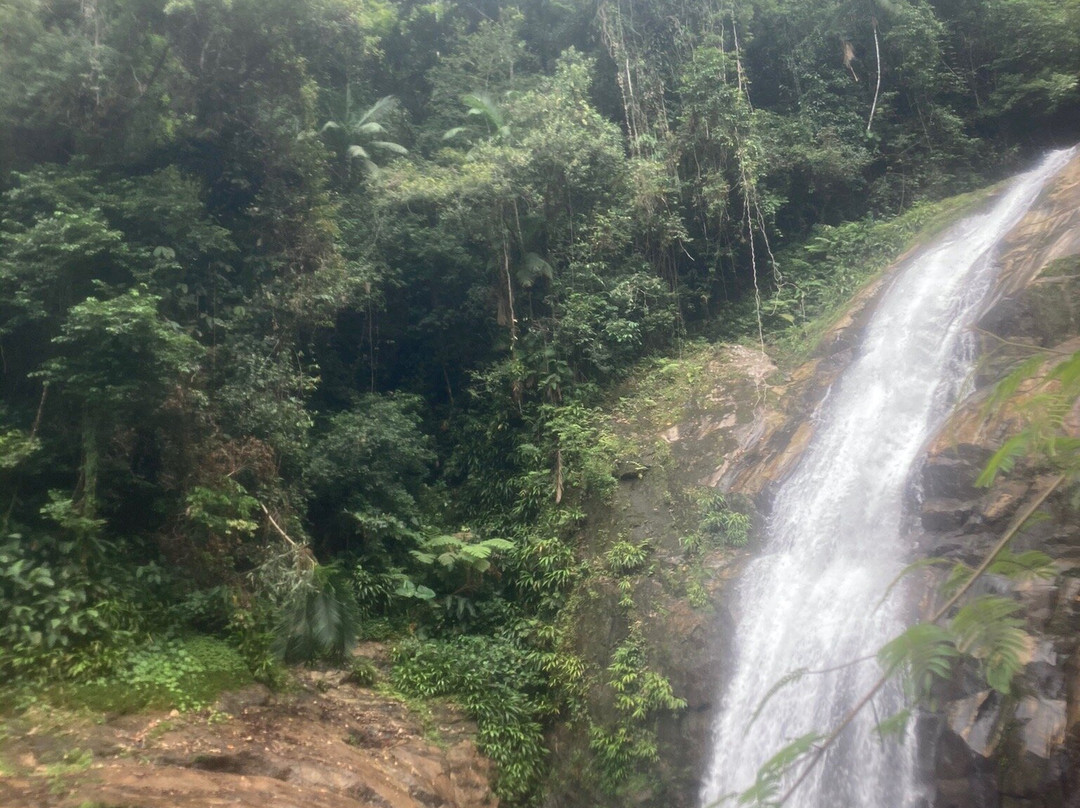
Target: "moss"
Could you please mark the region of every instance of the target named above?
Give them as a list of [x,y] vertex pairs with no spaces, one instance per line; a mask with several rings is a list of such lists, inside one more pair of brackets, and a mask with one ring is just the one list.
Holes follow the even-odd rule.
[[152,709],[198,709],[213,703],[222,691],[237,689],[252,683],[253,678],[236,649],[219,640],[204,636],[193,636],[187,638],[153,643],[133,650],[117,673],[88,682],[59,685],[47,692],[48,699],[69,708],[81,708],[104,714],[123,714]]
[[1076,302],[1080,297],[1080,254],[1052,262],[1045,267],[1034,284],[1028,287],[1024,292],[1030,312],[1035,335],[1044,346],[1051,346],[1080,332],[1080,315]]

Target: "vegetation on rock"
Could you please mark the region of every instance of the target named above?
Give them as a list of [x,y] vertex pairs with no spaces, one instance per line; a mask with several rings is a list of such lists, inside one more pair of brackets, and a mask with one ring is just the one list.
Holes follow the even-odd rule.
[[[1079,122],[1080,6],[1073,0],[740,0],[722,4],[660,0],[417,2],[410,0],[11,0],[0,7],[0,584],[0,676],[9,681],[84,687],[128,682],[133,708],[150,703],[205,704],[204,685],[177,685],[178,678],[275,680],[275,654],[291,661],[342,658],[357,635],[419,636],[399,651],[399,688],[457,698],[475,715],[507,800],[528,803],[544,775],[543,733],[559,720],[596,728],[594,752],[614,791],[628,769],[653,757],[651,720],[680,706],[627,618],[609,666],[588,670],[573,647],[574,585],[620,577],[626,614],[636,610],[633,582],[654,548],[634,540],[586,553],[589,513],[644,450],[612,425],[613,388],[643,363],[686,348],[690,337],[806,341],[805,328],[898,252],[931,215],[930,201],[993,181],[1040,147],[1075,136]],[[708,499],[698,528],[686,525],[687,553],[746,543],[747,516]],[[584,695],[590,687],[620,693],[618,718],[598,715]],[[187,649],[171,667],[159,664],[164,649]]]

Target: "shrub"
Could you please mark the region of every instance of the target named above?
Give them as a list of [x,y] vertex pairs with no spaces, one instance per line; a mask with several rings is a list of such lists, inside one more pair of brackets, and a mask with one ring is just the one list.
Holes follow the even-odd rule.
[[478,722],[478,747],[499,766],[495,792],[507,802],[524,803],[534,792],[542,775],[545,750],[540,719],[544,713],[543,692],[547,686],[545,675],[535,663],[535,658],[511,640],[497,637],[463,636],[453,640],[407,641],[398,646],[394,653],[393,684],[405,694],[427,698],[452,697]]

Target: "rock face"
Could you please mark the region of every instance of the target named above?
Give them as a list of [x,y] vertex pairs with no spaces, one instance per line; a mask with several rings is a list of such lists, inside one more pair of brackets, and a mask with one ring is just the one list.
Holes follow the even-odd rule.
[[[656,719],[658,761],[615,795],[597,788],[586,727],[562,727],[551,740],[553,773],[545,791],[547,808],[577,808],[626,805],[689,808],[697,804],[725,669],[727,646],[733,635],[733,615],[739,607],[727,585],[756,550],[753,538],[746,548],[715,548],[696,558],[687,554],[682,540],[696,529],[701,492],[721,490],[757,514],[766,514],[778,482],[791,470],[813,435],[815,411],[829,388],[847,366],[887,276],[868,285],[820,341],[809,361],[789,373],[781,373],[762,352],[739,346],[717,346],[703,362],[677,372],[697,380],[650,410],[614,414],[628,435],[653,437],[654,445],[627,464],[612,502],[590,514],[582,534],[589,566],[603,566],[604,552],[618,541],[649,544],[653,567],[621,590],[615,577],[591,576],[572,599],[579,631],[575,651],[602,684],[589,691],[590,712],[601,719],[612,714],[614,696],[602,683],[613,650],[635,625],[644,639],[650,667],[670,680],[674,694],[687,702],[686,709]],[[649,399],[656,391],[630,389],[627,398]],[[636,604],[630,614],[620,604],[627,593]],[[696,579],[701,586],[692,597],[687,582]]]
[[[999,445],[1026,423],[1025,402],[1034,395],[1034,382],[1024,385],[1006,408],[986,409],[987,398],[1006,370],[1041,348],[1062,357],[1080,348],[1080,159],[1073,161],[1009,236],[1000,255],[1001,277],[977,326],[980,345],[974,392],[958,408],[929,447],[921,476],[919,513],[923,527],[919,552],[976,564],[1006,530],[1019,511],[1052,482],[1050,470],[1022,464],[987,489],[975,488],[975,479]],[[1006,698],[980,689],[975,680],[954,682],[941,716],[929,733],[937,737],[937,808],[963,808],[967,806],[1051,808],[1080,805],[1080,524],[1073,491],[1057,491],[1041,509],[1048,518],[1023,531],[1014,542],[1014,551],[1040,549],[1055,559],[1056,576],[1024,585],[1018,592],[1027,629],[1033,638],[1029,659],[1013,696]],[[1076,412],[1066,418],[1066,430],[1078,436]]]
[[[545,789],[545,804],[554,808],[639,805],[690,808],[696,801],[716,693],[715,672],[723,667],[723,639],[730,621],[723,591],[747,551],[714,548],[695,555],[687,552],[682,540],[697,528],[698,510],[694,497],[727,471],[715,459],[735,456],[782,420],[765,380],[776,370],[764,354],[737,345],[709,348],[671,370],[673,380],[683,384],[673,400],[652,400],[659,391],[669,395],[668,378],[661,376],[648,391],[634,387],[624,391],[628,404],[613,415],[617,430],[640,446],[641,454],[627,465],[611,501],[592,509],[582,530],[582,553],[592,573],[578,586],[567,607],[578,630],[574,650],[585,664],[591,680],[588,697],[591,721],[608,728],[617,722],[616,694],[606,685],[613,652],[634,629],[646,648],[647,666],[669,680],[674,694],[688,703],[686,709],[649,718],[659,753],[657,761],[640,767],[639,777],[614,791],[601,788],[590,745],[589,726],[561,726],[550,739],[552,773]],[[649,548],[647,567],[626,576],[607,570],[606,552],[618,542]],[[689,581],[698,583],[697,596],[690,595]]]
[[[426,730],[404,704],[344,681],[345,674],[301,671],[295,689],[277,695],[260,686],[225,695],[214,710],[202,713],[124,716],[104,724],[80,724],[76,718],[53,731],[29,731],[4,750],[4,759],[18,761],[18,770],[0,778],[0,804],[7,808],[74,808],[78,806],[138,806],[142,808],[339,808],[498,808],[489,786],[493,768],[472,743],[476,726],[448,708],[431,716],[436,726]],[[70,766],[74,751],[85,766]]]
[[[754,549],[716,551],[702,559],[707,606],[692,606],[670,581],[689,575],[678,541],[687,530],[688,490],[705,487],[741,494],[767,514],[776,486],[792,468],[812,437],[817,406],[851,359],[884,279],[866,288],[822,340],[808,363],[785,375],[777,373],[759,353],[736,348],[719,348],[700,385],[656,422],[627,421],[633,433],[656,435],[658,449],[628,466],[608,515],[593,514],[586,529],[594,559],[617,539],[651,543],[656,569],[632,585],[639,610],[633,618],[647,640],[652,665],[669,679],[688,709],[658,719],[659,761],[653,776],[615,798],[599,793],[590,780],[588,744],[581,730],[566,729],[553,739],[553,778],[546,803],[553,808],[607,805],[690,806],[696,803],[730,636],[731,615],[738,607],[724,592]],[[978,324],[980,360],[971,393],[927,448],[926,460],[913,482],[912,501],[921,523],[912,557],[935,555],[976,563],[1007,529],[1012,518],[1048,483],[1044,469],[1019,467],[988,489],[976,488],[975,479],[1001,442],[1024,423],[1022,407],[1013,405],[987,418],[985,404],[997,379],[1037,347],[1069,354],[1080,347],[1080,163],[1078,158],[1058,178],[1004,242],[1000,279]],[[926,764],[935,780],[934,808],[1080,808],[1080,520],[1069,491],[1050,496],[1044,508],[1051,516],[1016,539],[1014,550],[1039,548],[1056,559],[1056,577],[1026,584],[1018,594],[1032,642],[1018,689],[1009,698],[989,689],[972,671],[964,674],[943,694],[940,712],[919,717],[920,732],[934,741],[935,758]],[[611,650],[630,629],[615,581],[591,581],[577,650],[590,666],[603,670]],[[591,697],[601,714],[610,696],[599,689]],[[1080,412],[1066,418],[1080,433]]]

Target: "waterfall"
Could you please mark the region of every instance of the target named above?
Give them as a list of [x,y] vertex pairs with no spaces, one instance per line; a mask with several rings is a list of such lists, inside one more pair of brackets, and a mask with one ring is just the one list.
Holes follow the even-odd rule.
[[[815,437],[775,499],[763,554],[748,565],[734,595],[737,628],[732,645],[732,661],[713,735],[713,750],[701,794],[703,807],[753,784],[759,767],[787,743],[810,732],[827,733],[882,674],[876,660],[843,666],[876,650],[905,629],[910,611],[901,592],[875,609],[887,587],[909,559],[905,540],[905,493],[911,470],[930,435],[958,396],[970,370],[970,341],[965,332],[994,278],[996,245],[1032,205],[1042,188],[1072,157],[1071,150],[1051,153],[1037,169],[1015,178],[988,210],[955,225],[898,270],[878,304],[853,363],[828,393],[816,416]],[[787,804],[801,808],[913,808],[928,803],[916,773],[916,741],[911,732],[904,739],[879,739],[875,724],[904,706],[896,687],[881,693],[847,729]],[[750,719],[771,687],[796,668],[824,671],[802,677],[773,695],[755,721]]]

